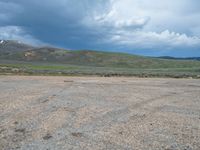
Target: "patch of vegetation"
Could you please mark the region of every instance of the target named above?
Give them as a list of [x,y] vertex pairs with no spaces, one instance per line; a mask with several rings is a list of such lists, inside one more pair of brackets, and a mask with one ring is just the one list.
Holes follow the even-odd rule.
[[104,77],[119,76],[127,76],[148,77],[176,77],[174,78],[187,77],[200,78],[200,68],[196,67],[190,68],[155,68],[157,69],[151,68],[152,69],[146,68],[139,69],[137,68],[130,68],[102,67],[86,66],[72,65],[53,63],[42,63],[22,62],[15,62],[15,64],[11,63],[13,62],[8,63],[4,64],[0,64],[0,73],[3,74],[12,74],[33,75],[76,75],[78,76],[85,75],[106,76]]
[[0,51],[0,74],[15,74],[38,75],[86,75],[109,76],[128,76],[151,77],[192,77],[199,78],[200,74],[200,61],[188,60],[181,60],[156,58],[139,56],[120,53],[112,53],[97,51],[91,51],[87,50],[81,51],[72,51],[53,48],[46,47],[42,48],[35,48],[27,50],[21,51],[18,50],[14,51]]

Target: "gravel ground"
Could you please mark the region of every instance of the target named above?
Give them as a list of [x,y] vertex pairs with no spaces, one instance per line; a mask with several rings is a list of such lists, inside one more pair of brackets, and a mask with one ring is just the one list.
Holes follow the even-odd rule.
[[111,149],[115,150],[119,149],[134,150],[200,150],[200,80],[188,79],[150,79],[128,78],[121,77],[119,78],[83,77],[50,77],[0,76],[0,150],[10,150],[14,149],[25,150],[49,150],[86,149],[96,150]]

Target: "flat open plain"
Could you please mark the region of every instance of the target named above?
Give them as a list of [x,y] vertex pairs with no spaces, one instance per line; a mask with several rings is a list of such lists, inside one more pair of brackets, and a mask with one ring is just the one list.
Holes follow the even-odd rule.
[[96,150],[103,149],[150,150],[200,150],[200,80],[188,79],[161,79],[157,78],[151,79],[117,77],[115,78],[91,77],[51,77],[13,76],[0,76],[0,150],[9,150],[13,149],[28,150],[50,150],[86,149]]

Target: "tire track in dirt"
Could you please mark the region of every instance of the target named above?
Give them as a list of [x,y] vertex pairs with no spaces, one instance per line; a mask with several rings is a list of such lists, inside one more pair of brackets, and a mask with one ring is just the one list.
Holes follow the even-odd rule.
[[[156,101],[162,101],[170,97],[175,95],[173,94],[167,94],[159,97],[154,98],[147,100],[145,100],[127,107],[122,108],[117,110],[111,111],[100,117],[94,119],[90,122],[87,124],[80,127],[79,129],[85,131],[85,132],[89,132],[94,130],[98,130],[98,128],[102,128],[106,126],[114,125],[114,124],[122,122],[119,120],[122,118],[126,118],[131,116],[131,110],[136,110],[140,109],[145,106]],[[139,118],[143,118],[149,116],[149,117],[153,115],[154,113],[158,112],[161,106],[156,106],[158,107],[152,107],[152,110],[148,110],[150,111],[145,113],[147,114],[143,115],[136,115],[130,119],[135,119],[135,120]]]

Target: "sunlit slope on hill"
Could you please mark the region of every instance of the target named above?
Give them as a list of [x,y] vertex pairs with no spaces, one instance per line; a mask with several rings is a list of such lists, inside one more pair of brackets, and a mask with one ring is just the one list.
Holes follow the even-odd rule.
[[[197,76],[200,74],[200,61],[190,60],[185,60],[167,59],[147,57],[127,54],[122,53],[118,53],[86,50],[67,50],[49,47],[36,48],[23,44],[14,42],[14,45],[18,45],[16,50],[8,49],[12,43],[6,45],[10,45],[2,51],[0,51],[0,63],[2,67],[7,66],[13,68],[18,68],[23,72],[34,70],[33,71],[34,74],[38,70],[43,73],[47,73],[52,72],[56,74],[58,73],[65,74],[71,73],[74,74],[111,74],[129,75],[140,74],[167,74],[182,75],[191,76],[191,74]],[[24,48],[21,50],[17,49],[20,47]],[[0,45],[0,49],[3,49],[2,45]],[[6,71],[5,70],[0,72]]]

